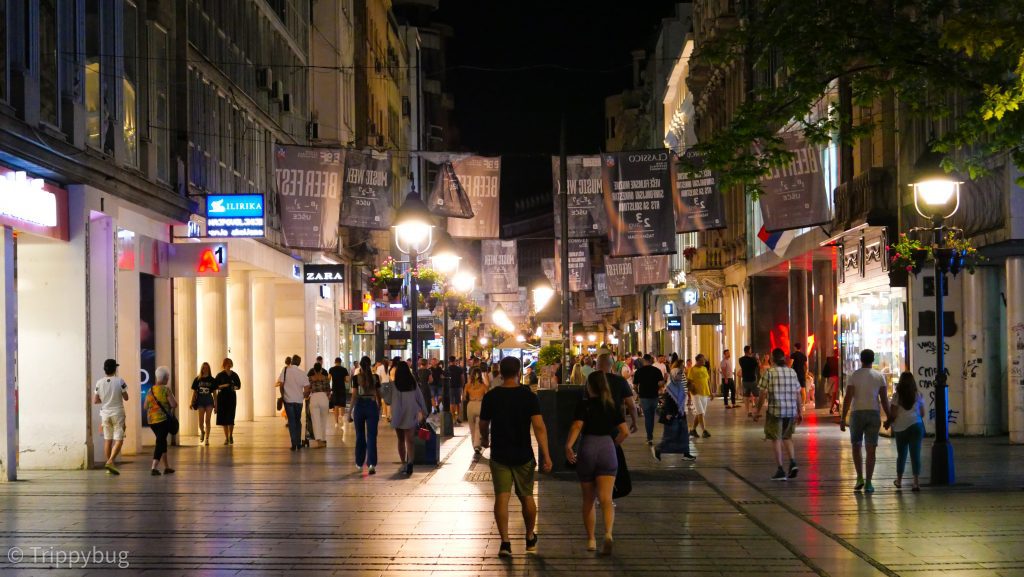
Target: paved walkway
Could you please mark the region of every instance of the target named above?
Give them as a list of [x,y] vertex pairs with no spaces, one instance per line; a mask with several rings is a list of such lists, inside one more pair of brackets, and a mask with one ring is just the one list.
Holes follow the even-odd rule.
[[784,483],[767,481],[774,468],[758,426],[744,420],[743,411],[726,411],[717,403],[710,413],[713,437],[696,441],[697,463],[654,462],[640,434],[627,440],[627,456],[634,475],[634,494],[618,502],[615,553],[607,559],[586,552],[579,515],[579,492],[572,476],[546,476],[538,483],[540,551],[535,557],[523,554],[523,526],[517,512],[512,517],[514,559],[507,561],[495,557],[499,544],[491,514],[491,485],[485,479],[486,463],[475,463],[465,427],[443,446],[444,465],[435,469],[418,468],[411,479],[398,478],[394,434],[382,424],[380,473],[370,478],[354,471],[351,428],[331,433],[329,449],[288,452],[287,432],[280,418],[239,425],[235,444],[198,447],[196,437],[183,437],[183,446],[171,450],[175,476],[149,477],[148,457],[128,457],[118,478],[99,471],[23,472],[24,481],[0,485],[0,574],[20,568],[26,574],[71,562],[58,556],[78,552],[107,554],[103,564],[77,562],[61,574],[110,575],[121,550],[130,572],[158,575],[315,574],[374,576],[539,575],[753,575],[1024,576],[1024,446],[1009,446],[1005,438],[954,439],[960,483],[955,487],[896,492],[893,487],[895,448],[887,438],[881,445],[875,495],[854,494],[849,448],[831,416],[812,417],[798,432],[800,479]]

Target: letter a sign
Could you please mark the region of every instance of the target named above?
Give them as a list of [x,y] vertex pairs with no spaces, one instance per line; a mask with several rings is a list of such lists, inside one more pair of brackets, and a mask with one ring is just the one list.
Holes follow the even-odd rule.
[[196,272],[200,274],[207,273],[216,273],[220,271],[220,266],[215,256],[214,249],[210,248],[206,248],[202,252],[199,259],[199,264]]
[[168,245],[168,264],[169,276],[182,278],[195,277],[226,277],[228,273],[228,246],[224,243],[181,243]]

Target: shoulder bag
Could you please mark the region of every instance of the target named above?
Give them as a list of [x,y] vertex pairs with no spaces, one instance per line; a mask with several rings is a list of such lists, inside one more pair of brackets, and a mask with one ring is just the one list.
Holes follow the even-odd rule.
[[166,421],[169,427],[169,431],[171,435],[175,435],[179,434],[180,424],[178,420],[156,397],[151,387],[148,394],[152,395],[153,400],[161,409],[167,418]]

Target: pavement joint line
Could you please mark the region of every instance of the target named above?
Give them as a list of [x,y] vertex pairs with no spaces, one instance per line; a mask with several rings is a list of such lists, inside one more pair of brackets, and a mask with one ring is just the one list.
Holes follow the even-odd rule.
[[727,465],[725,469],[754,489],[790,513],[814,528],[827,537],[847,549],[885,574],[890,577],[901,577],[895,572],[845,539],[813,520],[803,513],[763,489]]

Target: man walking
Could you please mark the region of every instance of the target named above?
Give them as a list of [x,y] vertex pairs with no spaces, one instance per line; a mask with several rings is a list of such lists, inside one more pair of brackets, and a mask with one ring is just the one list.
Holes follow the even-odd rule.
[[[726,348],[723,352],[723,358],[719,366],[722,380],[723,398],[726,409],[737,407],[736,398],[736,387],[734,377],[733,363],[730,350]],[[730,394],[732,399],[730,406]]]
[[794,350],[790,357],[791,362],[790,366],[795,371],[799,382],[801,403],[806,405],[807,401],[806,379],[807,363],[808,359],[802,351],[802,343],[797,342],[793,345]]
[[105,376],[97,381],[94,388],[93,403],[100,405],[100,416],[104,437],[104,453],[106,460],[104,467],[109,474],[120,475],[115,463],[123,445],[125,430],[125,416],[124,401],[128,400],[127,386],[124,380],[116,375],[118,364],[114,359],[106,359],[103,365]]
[[489,391],[483,399],[479,424],[483,448],[490,446],[490,466],[495,494],[494,513],[501,539],[499,557],[511,557],[508,524],[508,504],[513,487],[521,504],[526,530],[526,552],[536,552],[538,538],[535,532],[537,506],[533,494],[536,463],[530,437],[531,425],[537,441],[541,458],[541,470],[548,473],[552,467],[546,428],[541,415],[539,399],[529,388],[518,383],[521,365],[518,359],[506,356],[500,363],[500,374],[503,380],[502,385]]
[[[762,374],[760,381],[760,395],[757,405],[758,415],[767,400],[768,404],[764,428],[766,438],[772,441],[777,464],[777,470],[770,480],[779,481],[796,478],[799,469],[795,460],[795,452],[792,437],[796,424],[802,420],[802,405],[800,401],[800,385],[792,368],[786,366],[786,356],[784,350],[777,348],[772,351],[772,366]],[[788,474],[783,468],[783,448],[789,459]]]
[[281,385],[291,443],[291,450],[295,451],[301,449],[301,417],[304,399],[309,389],[309,381],[307,376],[299,367],[301,360],[300,355],[293,355],[292,364],[284,369]]
[[[890,420],[890,408],[887,397],[887,384],[884,376],[872,368],[875,353],[869,348],[860,352],[861,367],[850,375],[844,397],[840,424],[841,432],[846,430],[846,419],[852,405],[849,424],[854,463],[857,476],[855,491],[863,490],[867,493],[874,493],[872,481],[881,420],[879,411],[884,409],[886,420]],[[866,445],[866,463],[861,464],[863,457],[861,451],[861,444]]]
[[759,395],[758,386],[758,380],[760,376],[760,367],[757,359],[754,354],[750,345],[746,345],[743,350],[744,354],[738,360],[745,403],[748,418],[754,418],[753,409]]
[[653,363],[653,358],[646,354],[643,358],[643,365],[634,375],[633,380],[637,387],[640,404],[643,414],[648,446],[653,445],[653,435],[658,402],[661,391],[666,382],[662,373]]

